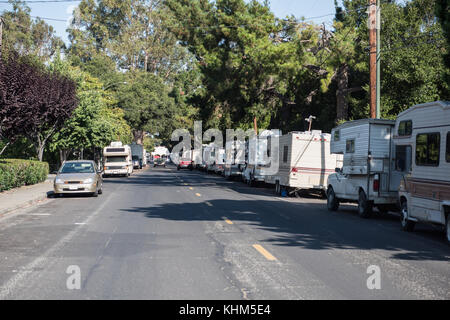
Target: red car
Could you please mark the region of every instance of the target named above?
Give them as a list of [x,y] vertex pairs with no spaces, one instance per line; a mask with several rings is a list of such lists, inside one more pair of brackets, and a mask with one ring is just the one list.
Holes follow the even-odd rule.
[[184,169],[194,170],[193,169],[193,165],[191,160],[187,159],[181,159],[177,167],[177,170]]

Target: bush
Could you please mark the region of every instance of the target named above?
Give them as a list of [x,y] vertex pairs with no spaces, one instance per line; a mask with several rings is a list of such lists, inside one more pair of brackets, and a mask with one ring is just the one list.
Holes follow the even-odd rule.
[[36,161],[27,160],[11,159],[6,160],[0,160],[0,192],[14,188],[19,187],[26,185],[31,185],[42,182],[46,180],[49,172],[49,167],[48,163]]

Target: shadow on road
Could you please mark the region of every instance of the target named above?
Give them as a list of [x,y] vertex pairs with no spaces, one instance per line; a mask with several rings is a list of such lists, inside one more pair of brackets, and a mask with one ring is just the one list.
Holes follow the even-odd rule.
[[[404,233],[397,227],[392,228],[392,224],[398,225],[398,221],[388,221],[389,225],[381,227],[377,221],[369,220],[363,220],[354,216],[354,210],[345,209],[337,213],[329,213],[322,204],[295,205],[280,201],[220,200],[208,200],[212,207],[202,203],[185,203],[181,204],[169,203],[153,207],[136,207],[122,210],[128,212],[142,214],[151,219],[164,219],[176,221],[222,221],[224,216],[233,221],[251,225],[265,231],[267,236],[265,242],[280,246],[300,247],[313,250],[340,249],[374,250],[381,249],[392,252],[391,258],[405,260],[425,260],[450,261],[449,250],[443,242],[441,233],[424,228],[419,229],[413,234]],[[287,219],[281,217],[279,213],[283,214]]]

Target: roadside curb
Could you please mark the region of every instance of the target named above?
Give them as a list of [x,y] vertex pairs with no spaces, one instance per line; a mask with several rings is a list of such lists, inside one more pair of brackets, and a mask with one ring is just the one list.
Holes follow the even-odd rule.
[[[51,184],[50,180],[45,181],[45,182],[35,185],[34,186],[42,185],[45,184],[49,184],[49,190],[44,192],[40,192],[38,193],[32,198],[15,205],[5,208],[0,208],[0,218],[2,218],[15,211],[21,209],[28,207],[44,200],[48,198],[49,192],[51,192]],[[27,186],[32,188],[33,186]]]

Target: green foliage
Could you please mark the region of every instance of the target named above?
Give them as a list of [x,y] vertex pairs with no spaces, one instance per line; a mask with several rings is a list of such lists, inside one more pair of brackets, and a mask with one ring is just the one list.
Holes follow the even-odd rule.
[[49,168],[48,163],[44,162],[25,160],[10,159],[6,160],[0,160],[0,192],[14,188],[19,187],[26,185],[31,185],[42,182],[46,180],[49,172]]
[[159,77],[147,72],[137,71],[128,74],[127,85],[121,86],[117,94],[118,106],[125,111],[125,118],[130,125],[134,130],[145,131],[152,133],[158,132],[163,139],[170,139],[170,135],[173,129],[175,129],[177,124],[176,117],[179,113],[173,98],[169,96],[169,89]]
[[109,144],[111,141],[120,140],[125,143],[129,143],[131,139],[131,131],[124,119],[124,114],[122,110],[107,105],[115,98],[103,89],[103,84],[96,78],[76,67],[70,66],[67,61],[63,61],[56,59],[52,65],[53,70],[65,70],[66,74],[77,83],[77,95],[79,103],[71,118],[67,120],[64,126],[55,136],[51,145],[51,150],[77,150],[95,148],[93,147],[101,148]]
[[2,15],[4,26],[3,32],[2,55],[7,56],[12,52],[16,52],[23,56],[29,56],[42,62],[50,61],[54,54],[58,52],[65,47],[64,42],[60,38],[55,35],[55,31],[53,27],[40,19],[32,19],[30,15],[31,10],[25,3],[17,0],[11,0],[12,7],[12,11],[4,11]]

